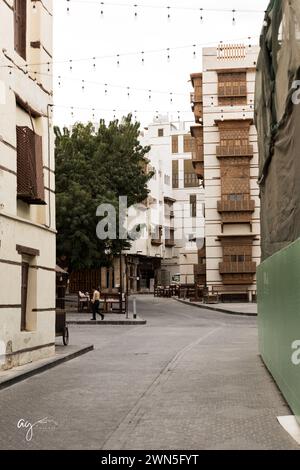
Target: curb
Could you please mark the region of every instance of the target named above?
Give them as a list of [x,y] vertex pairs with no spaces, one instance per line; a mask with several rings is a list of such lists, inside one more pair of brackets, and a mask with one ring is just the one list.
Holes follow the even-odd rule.
[[[31,369],[27,371],[22,371],[18,373],[13,377],[0,379],[0,390],[7,388],[15,384],[23,381],[33,376],[37,375],[53,368],[57,366],[70,361],[85,354],[94,350],[94,346],[90,345],[76,350],[69,354],[61,357],[50,358],[49,362],[41,365],[36,365]],[[33,365],[34,363],[28,364]]]
[[206,309],[218,312],[227,314],[228,315],[240,316],[257,317],[257,313],[253,313],[249,312],[250,313],[240,312],[236,312],[222,308],[218,307],[212,307],[211,305],[203,304],[196,304],[196,303],[174,297],[171,297],[176,301],[193,307],[202,309]]
[[117,325],[115,326],[125,325],[129,326],[140,325],[146,325],[148,321],[144,320],[127,320],[114,321],[110,320],[106,321],[94,321],[82,320],[74,321],[76,320],[74,320],[67,321],[68,326],[69,325],[97,325],[110,326]]

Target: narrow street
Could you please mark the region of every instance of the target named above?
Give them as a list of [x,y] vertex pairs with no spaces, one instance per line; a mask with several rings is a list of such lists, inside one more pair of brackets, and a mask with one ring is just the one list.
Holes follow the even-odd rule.
[[[115,326],[72,326],[71,331],[71,343],[76,344],[94,343],[95,351],[0,392],[1,425],[0,442],[1,449],[226,449],[298,449],[296,445],[277,423],[276,417],[291,413],[258,356],[256,318],[232,316],[182,305],[176,301],[143,296],[138,298],[138,313],[149,322],[144,326],[133,327]],[[25,439],[26,430],[16,428],[20,418],[33,423],[45,417],[54,421],[51,429],[34,428],[32,438],[28,443]]]

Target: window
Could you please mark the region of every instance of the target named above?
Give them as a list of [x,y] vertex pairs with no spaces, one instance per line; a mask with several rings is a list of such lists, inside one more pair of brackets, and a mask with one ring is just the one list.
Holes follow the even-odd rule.
[[29,127],[23,126],[17,126],[16,130],[17,134],[17,197],[29,204],[45,204],[45,197],[43,173],[42,142],[42,138],[34,133]]
[[22,271],[21,276],[21,331],[25,331],[26,329],[26,325],[27,315],[26,317],[27,309],[28,285],[28,283],[29,263],[25,262],[22,262],[22,268],[21,266]]
[[246,72],[234,72],[230,73],[218,73],[218,91],[220,105],[221,104],[227,105],[232,104],[242,104],[247,102],[247,83]]
[[184,153],[188,153],[192,152],[193,149],[192,138],[190,135],[184,135]]
[[178,152],[179,147],[178,144],[178,135],[173,135],[172,138],[172,152],[173,154],[177,154]]
[[164,129],[158,129],[158,137],[163,137],[164,135]]
[[179,164],[178,160],[174,160],[176,161],[172,161],[172,186],[174,189],[178,189],[179,187]]
[[193,218],[197,217],[197,196],[195,195],[190,195],[190,216]]
[[231,201],[243,201],[243,195],[241,194],[229,194],[228,196],[228,200]]
[[246,259],[245,255],[231,255],[231,262],[245,262],[245,257]]
[[15,51],[26,61],[26,33],[27,11],[27,0],[15,0],[14,5],[14,33]]
[[195,172],[193,166],[192,160],[185,160],[184,163],[184,186],[185,188],[192,187],[198,187],[199,185],[199,181]]

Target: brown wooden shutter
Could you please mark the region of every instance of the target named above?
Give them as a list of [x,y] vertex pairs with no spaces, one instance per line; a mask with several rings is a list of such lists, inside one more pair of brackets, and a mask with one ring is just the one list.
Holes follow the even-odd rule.
[[29,128],[25,126],[17,126],[17,195],[19,199],[23,200],[29,204],[45,204],[45,197],[43,173],[42,146],[42,138],[38,136]]
[[177,154],[179,149],[178,140],[178,135],[173,135],[172,138],[172,152],[173,154]]
[[175,189],[179,188],[179,164],[178,160],[174,160],[173,162],[172,160],[172,187]]
[[21,331],[27,330],[26,329],[26,319],[27,303],[28,281],[29,264],[24,262],[22,262],[21,284]]
[[192,152],[192,137],[189,135],[184,135],[184,153],[188,153]]
[[198,187],[199,185],[199,181],[196,174],[195,173],[192,160],[185,160],[184,163],[184,186],[185,188],[192,187]]
[[15,0],[14,5],[14,28],[15,48],[16,52],[26,61],[26,48],[27,42],[26,38],[27,34],[27,0]]
[[195,218],[197,215],[197,196],[195,195],[190,195],[190,213],[191,217]]

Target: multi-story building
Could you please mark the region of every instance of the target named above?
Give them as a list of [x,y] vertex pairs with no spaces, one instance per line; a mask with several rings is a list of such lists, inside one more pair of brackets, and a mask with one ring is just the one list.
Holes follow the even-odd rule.
[[0,369],[6,369],[52,355],[55,351],[55,190],[53,141],[51,127],[52,81],[52,1],[6,0],[0,2],[0,82],[1,86],[0,119],[0,269],[1,284],[0,289]]
[[204,237],[204,220],[203,216],[204,194],[198,179],[194,172],[192,163],[193,141],[189,133],[190,123],[179,122],[175,123],[170,122],[167,116],[159,116],[143,131],[142,144],[151,146],[151,150],[147,157],[149,161],[149,170],[154,171],[154,175],[149,184],[150,195],[146,203],[147,209],[144,216],[146,225],[153,228],[149,230],[150,235],[134,242],[129,254],[137,260],[135,269],[133,268],[133,279],[137,278],[137,290],[148,290],[153,285],[155,277],[157,283],[168,285],[175,281],[186,284],[195,282],[195,277],[199,276],[199,256],[202,263],[202,252]]
[[217,48],[204,48],[203,53],[203,72],[191,75],[194,91],[191,95],[196,124],[190,130],[196,141],[196,151],[193,161],[195,172],[200,178],[204,178],[205,196],[206,280],[210,290],[215,286],[226,286],[225,290],[236,292],[256,291],[256,267],[260,260],[260,212],[259,191],[257,183],[258,171],[257,135],[253,121],[255,76],[258,47],[238,45],[221,45]]

